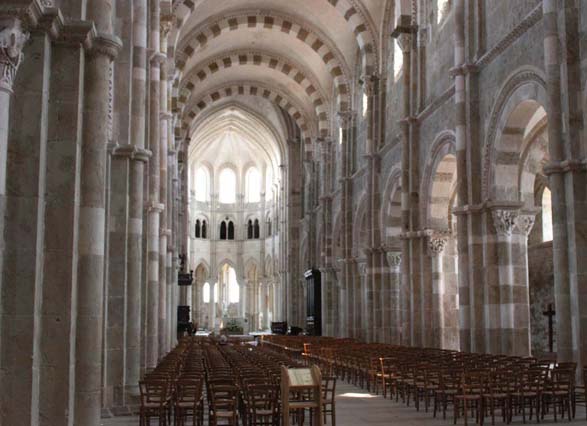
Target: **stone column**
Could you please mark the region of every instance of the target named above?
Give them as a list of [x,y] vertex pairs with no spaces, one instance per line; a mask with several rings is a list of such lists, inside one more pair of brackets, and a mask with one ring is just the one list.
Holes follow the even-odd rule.
[[161,296],[160,279],[160,251],[165,249],[160,247],[160,216],[164,207],[160,201],[160,175],[161,159],[160,148],[161,134],[160,111],[160,75],[161,63],[165,60],[165,56],[159,52],[160,44],[160,10],[159,1],[155,0],[150,2],[150,42],[149,46],[152,52],[150,60],[149,109],[149,146],[152,153],[152,157],[149,166],[149,188],[150,194],[149,199],[148,228],[148,271],[147,284],[148,288],[147,297],[147,368],[152,369],[156,367],[158,360],[162,356],[159,337],[160,327],[160,300]]
[[501,209],[492,210],[493,225],[497,233],[497,239],[496,243],[499,279],[499,284],[493,300],[488,300],[486,316],[489,320],[489,326],[490,334],[496,334],[491,340],[492,345],[498,345],[491,348],[492,352],[501,354],[516,355],[515,350],[514,286],[514,281],[512,251],[512,235],[517,215],[517,210]]
[[[0,35],[0,124],[1,174],[2,230],[1,283],[0,306],[0,419],[1,425],[39,424],[40,341],[40,331],[42,300],[43,250],[38,247],[45,234],[42,217],[45,201],[44,174],[47,167],[46,158],[49,85],[51,48],[48,36],[43,32],[34,32],[26,49],[25,66],[19,67],[23,59],[21,51],[27,38],[18,20],[2,21]],[[12,104],[10,99],[13,89],[15,94]]]
[[262,329],[265,330],[269,327],[268,315],[269,309],[269,301],[270,303],[269,292],[270,284],[268,283],[264,283],[263,287],[262,296],[263,316],[263,320]]
[[[168,20],[162,20],[160,27],[160,47],[161,55],[165,58],[160,64],[160,102],[159,106],[160,110],[159,159],[159,200],[162,210],[160,214],[159,245],[159,306],[158,335],[159,359],[168,352],[168,303],[167,272],[168,234],[168,216],[169,206],[167,198],[168,186],[168,172],[169,128],[171,124],[172,116],[169,110],[168,97],[168,75],[169,63],[167,59],[167,38],[172,23]],[[184,296],[188,290],[184,288]]]
[[395,344],[401,344],[402,339],[402,335],[404,332],[402,325],[402,319],[406,314],[402,315],[401,294],[401,266],[402,256],[401,252],[387,252],[388,261],[390,268],[390,297],[387,299],[390,306],[389,314],[390,313],[389,321],[391,329],[390,332],[390,343]]
[[512,237],[513,251],[514,297],[513,302],[514,306],[515,330],[515,353],[524,356],[531,356],[531,351],[530,308],[529,283],[528,254],[528,237],[534,225],[535,217],[535,213],[525,212],[520,212],[516,219]]
[[111,81],[112,63],[121,47],[121,41],[112,34],[112,2],[108,0],[87,2],[87,17],[94,21],[99,35],[92,42],[92,46],[86,58],[85,81],[85,89],[80,176],[81,176],[80,189],[78,283],[76,338],[76,364],[75,371],[76,383],[74,424],[96,426],[100,425],[101,405],[100,396],[101,388],[103,332],[102,327],[103,318],[104,270],[105,252],[106,158],[106,146],[109,141],[110,131],[107,124],[110,120],[112,100]]
[[[13,86],[19,66],[22,62],[23,58],[22,50],[29,37],[29,33],[25,31],[20,20],[12,18],[0,20],[0,236],[4,236],[4,231],[7,163],[7,152],[9,133],[9,126],[10,108],[13,91]],[[4,241],[0,241],[0,272],[3,268],[5,244]],[[0,275],[0,296],[2,293],[2,278]],[[0,317],[0,327],[2,327],[2,321]]]
[[[84,91],[83,77],[85,62],[84,49],[88,47],[87,41],[92,32],[92,26],[88,23],[81,24],[64,24],[51,47],[51,74],[49,86],[49,108],[47,131],[45,186],[46,202],[44,208],[45,239],[42,245],[44,252],[42,291],[41,351],[39,398],[40,425],[63,424],[71,423],[74,407],[75,377],[71,373],[75,364],[75,338],[77,279],[77,258],[78,242],[77,237],[79,205],[80,159],[83,123],[82,110]],[[38,70],[34,68],[30,72],[38,74]]]
[[352,138],[353,134],[352,129],[354,122],[355,113],[351,111],[340,111],[338,114],[339,124],[341,131],[341,157],[340,161],[341,167],[341,202],[343,235],[342,239],[343,243],[342,276],[341,293],[346,293],[345,304],[340,307],[344,312],[345,323],[342,327],[344,336],[351,336],[354,331],[354,322],[353,299],[354,291],[352,273],[353,275],[352,254],[352,184],[350,178],[351,172],[351,156]]
[[218,284],[218,283],[211,282],[210,285],[210,300],[208,303],[208,330],[213,331],[214,329],[215,324],[216,320],[216,303],[214,300],[214,290]]
[[431,236],[428,243],[430,255],[432,258],[432,299],[431,303],[432,311],[432,334],[433,340],[430,342],[433,347],[440,348],[444,348],[445,344],[444,327],[445,329],[444,297],[445,289],[443,265],[443,254],[447,241],[444,237]]
[[135,149],[130,161],[129,197],[128,204],[129,211],[127,256],[128,260],[126,267],[127,278],[126,309],[126,350],[125,383],[127,391],[125,405],[134,405],[138,403],[138,382],[140,378],[141,356],[141,351],[140,347],[142,323],[141,308],[143,276],[143,237],[144,203],[143,179],[146,166],[151,153],[145,149],[146,127],[146,105],[147,45],[147,0],[134,0],[133,5],[133,35],[132,84],[131,114],[130,119],[131,143]]
[[548,177],[552,193],[554,237],[553,242],[553,253],[557,334],[557,357],[559,361],[576,361],[580,367],[587,365],[587,264],[584,260],[587,252],[587,220],[583,214],[587,209],[587,198],[586,194],[587,176],[582,118],[584,101],[581,97],[582,76],[580,67],[581,63],[581,35],[578,5],[574,2],[551,0],[543,0],[544,53],[548,100],[548,132],[550,163],[543,168]]

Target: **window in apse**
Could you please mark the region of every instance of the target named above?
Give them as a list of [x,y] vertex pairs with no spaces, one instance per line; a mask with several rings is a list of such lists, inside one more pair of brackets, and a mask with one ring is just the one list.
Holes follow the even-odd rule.
[[451,5],[451,0],[437,0],[437,24],[440,24],[446,18],[450,11]]
[[203,294],[203,303],[209,303],[210,301],[210,285],[207,281],[206,283],[204,283],[202,292]]
[[219,179],[219,184],[218,188],[219,192],[219,202],[227,204],[235,203],[236,199],[236,176],[233,170],[229,168],[224,168],[220,174]]
[[239,303],[240,297],[239,290],[239,286],[236,277],[236,273],[234,268],[230,267],[228,271],[228,283],[229,299],[229,303]]
[[246,177],[246,201],[250,203],[260,202],[261,184],[261,177],[259,172],[256,167],[251,167],[248,171]]
[[196,201],[205,202],[208,200],[209,180],[208,172],[204,167],[200,167],[196,172],[195,189],[195,193]]
[[542,222],[543,240],[544,242],[553,240],[553,229],[552,206],[552,199],[551,192],[548,188],[544,188],[542,199]]

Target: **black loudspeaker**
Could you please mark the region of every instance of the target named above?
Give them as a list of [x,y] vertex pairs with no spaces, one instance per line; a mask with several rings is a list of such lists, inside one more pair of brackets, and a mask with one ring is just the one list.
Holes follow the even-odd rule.
[[312,269],[305,272],[307,291],[307,308],[306,331],[309,335],[318,336],[322,336],[321,286],[321,274],[319,270]]
[[178,324],[185,324],[190,322],[190,306],[184,305],[179,305],[177,309],[177,318]]

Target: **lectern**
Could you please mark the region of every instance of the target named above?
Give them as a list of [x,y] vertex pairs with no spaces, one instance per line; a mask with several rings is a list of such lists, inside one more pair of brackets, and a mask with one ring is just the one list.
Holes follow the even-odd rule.
[[321,389],[321,373],[319,368],[315,365],[309,368],[288,368],[284,366],[281,367],[281,394],[282,416],[282,426],[290,426],[290,412],[309,409],[311,412],[311,424],[314,426],[323,426],[323,418],[322,414],[323,404],[323,397]]

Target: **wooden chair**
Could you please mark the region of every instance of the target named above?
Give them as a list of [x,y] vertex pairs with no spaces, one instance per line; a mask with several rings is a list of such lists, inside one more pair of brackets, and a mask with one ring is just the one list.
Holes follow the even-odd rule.
[[383,393],[384,398],[387,398],[387,394],[389,389],[390,399],[393,398],[394,393],[396,389],[396,383],[397,377],[394,373],[394,367],[395,358],[390,358],[383,357],[379,358],[380,364],[380,376]]
[[330,415],[331,421],[332,426],[336,426],[335,398],[336,392],[336,380],[337,380],[335,376],[322,376],[322,391],[323,395],[322,399],[323,401],[322,408],[324,420],[325,425],[327,421],[327,416]]
[[439,386],[434,396],[434,409],[433,416],[435,417],[440,406],[442,407],[443,419],[446,419],[446,413],[448,404],[454,404],[454,397],[458,394],[460,385],[460,372],[455,369],[446,368],[441,373],[439,379]]
[[193,426],[203,426],[203,409],[202,380],[195,380],[187,378],[181,378],[176,382],[174,400],[174,418],[176,426],[186,426],[187,417],[192,416],[193,422]]
[[546,381],[545,389],[542,394],[542,417],[543,419],[551,403],[553,407],[554,420],[557,421],[557,407],[560,407],[561,416],[563,419],[566,410],[569,422],[572,416],[572,403],[574,388],[574,369],[562,368],[557,367],[552,371],[550,380]]
[[246,424],[249,426],[277,426],[280,420],[279,403],[279,386],[272,384],[252,384],[247,386],[245,393],[247,401],[247,419]]
[[511,390],[515,388],[514,374],[508,370],[504,370],[502,371],[497,371],[488,376],[484,392],[482,395],[483,399],[483,414],[485,414],[485,410],[489,408],[492,424],[493,426],[495,423],[495,410],[496,406],[501,408],[502,421],[509,424],[511,420],[511,399],[510,394]]
[[517,377],[516,384],[517,382],[516,390],[510,394],[510,403],[512,407],[511,414],[512,416],[515,409],[522,414],[523,422],[526,423],[526,408],[529,404],[530,410],[529,420],[531,420],[535,411],[537,421],[540,421],[540,412],[543,392],[547,374],[547,370],[540,368],[534,369],[530,368],[520,372]]
[[209,416],[210,426],[217,426],[220,424],[224,424],[232,426],[238,426],[238,415],[237,398],[238,390],[236,386],[221,384],[216,385],[210,385],[208,394],[210,406]]
[[454,397],[454,424],[458,423],[457,422],[460,414],[461,402],[464,416],[464,424],[468,425],[468,414],[469,408],[475,412],[475,416],[476,422],[482,422],[483,417],[482,414],[483,406],[482,408],[483,396],[482,398],[484,384],[486,377],[485,373],[481,371],[470,371],[462,374],[458,393]]
[[149,426],[151,418],[155,417],[159,419],[159,425],[166,426],[170,409],[171,398],[169,381],[165,380],[148,379],[139,382],[140,395],[140,417],[139,421],[140,426]]

